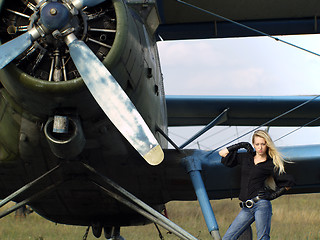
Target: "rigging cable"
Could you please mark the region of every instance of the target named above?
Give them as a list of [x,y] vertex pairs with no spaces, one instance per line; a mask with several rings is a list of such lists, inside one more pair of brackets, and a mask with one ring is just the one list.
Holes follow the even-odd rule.
[[164,238],[157,224],[155,222],[154,224],[158,232],[159,236],[160,239],[163,240],[164,240]]
[[210,135],[200,140],[202,141],[206,140],[212,137],[212,136],[216,136],[221,133],[227,130],[229,130],[227,129],[231,127],[232,126],[227,126],[228,128],[224,128],[215,133],[213,133]]
[[180,3],[196,9],[200,11],[204,12],[216,17],[234,24],[239,26],[257,33],[263,35],[261,36],[266,36],[275,40],[286,44],[299,49],[320,57],[320,54],[319,54],[307,49],[291,43],[266,33],[256,29],[243,24],[232,20],[230,19],[217,14],[204,9],[191,4],[183,1],[181,0],[175,0]]
[[[242,134],[244,132],[248,131],[248,129],[252,129],[252,127],[248,127],[244,129],[242,129],[240,133],[238,133],[238,135],[235,133],[230,136],[230,135],[223,139],[221,139],[217,142],[212,144],[211,150],[212,149],[216,146],[223,143],[224,142],[228,141],[229,139],[233,139],[235,137],[239,136],[239,134]],[[230,125],[229,127],[231,127]],[[234,125],[233,127],[235,127]]]
[[318,95],[313,98],[308,100],[293,108],[281,114],[266,122],[259,126],[236,138],[231,141],[228,142],[217,148],[212,151],[212,153],[225,146],[228,145],[233,142],[241,138],[258,129],[269,124],[270,123],[276,120],[293,111],[297,109],[302,107],[303,106],[319,97],[320,95]]
[[304,125],[299,127],[288,133],[282,136],[275,140],[273,141],[275,142],[295,132],[299,130],[304,127],[305,127],[314,122],[320,119],[320,116],[314,119],[315,120],[310,121]]
[[[273,36],[269,34],[256,29],[243,24],[217,14],[204,9],[186,2],[181,0],[175,0],[180,3],[188,6],[216,17],[239,26],[257,33],[263,36],[266,36],[270,38],[296,48],[317,56],[320,56],[320,54],[314,52],[307,49],[291,43],[289,42]],[[212,152],[214,152],[223,147],[245,136],[259,128],[266,125],[287,114],[297,109],[319,97],[320,95],[318,95],[312,99],[307,101],[288,111],[274,118],[246,133],[227,143],[213,150]],[[306,126],[315,121],[319,119],[320,117],[318,117],[310,122],[279,138],[276,141],[284,137],[289,135],[305,126]]]
[[[186,140],[187,140],[189,139],[178,134],[173,132],[169,129],[169,134],[180,138]],[[201,145],[202,147],[207,149],[211,149],[209,147],[202,144]],[[198,143],[192,143],[191,142],[190,147],[197,144]],[[199,143],[198,146],[199,148]]]
[[90,228],[90,226],[88,226],[85,233],[83,237],[83,240],[87,240],[88,235]]

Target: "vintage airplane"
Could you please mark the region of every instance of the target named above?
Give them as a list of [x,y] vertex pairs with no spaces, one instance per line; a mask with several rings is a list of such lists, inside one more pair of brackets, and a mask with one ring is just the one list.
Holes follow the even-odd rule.
[[[165,97],[158,53],[156,44],[158,40],[240,37],[260,35],[263,31],[271,35],[286,34],[311,34],[319,32],[320,2],[315,0],[304,2],[296,0],[274,1],[219,1],[191,0],[187,3],[173,0],[0,0],[1,23],[0,28],[0,120],[0,189],[1,207],[10,201],[16,201],[16,205],[2,212],[2,218],[27,203],[39,214],[50,221],[73,225],[92,226],[94,237],[100,237],[103,229],[106,238],[120,239],[120,227],[156,222],[182,239],[197,239],[161,215],[166,203],[173,200],[199,200],[210,235],[215,239],[221,239],[209,200],[236,197],[239,187],[237,169],[227,169],[220,164],[220,159],[216,151],[202,151],[176,146],[167,135],[167,126],[207,125],[206,129],[216,125],[261,126],[283,126],[320,125],[318,117],[320,100],[317,96],[299,97]],[[281,150],[294,164],[288,165],[288,172],[294,174],[297,184],[290,193],[312,193],[320,191],[320,146],[286,147]],[[176,148],[168,150],[168,141]]]

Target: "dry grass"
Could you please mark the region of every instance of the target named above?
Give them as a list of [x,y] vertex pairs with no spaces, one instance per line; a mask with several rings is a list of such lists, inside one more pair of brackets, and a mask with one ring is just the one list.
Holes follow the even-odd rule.
[[[307,195],[283,196],[278,199],[273,201],[273,212],[271,236],[272,240],[320,240],[320,194],[309,194]],[[167,205],[169,216],[175,223],[184,228],[199,239],[206,240],[212,239],[209,234],[200,209],[197,202],[172,202]],[[232,200],[220,200],[212,201],[212,203],[217,221],[218,222],[221,236],[225,233],[228,227],[240,210],[238,206],[238,199]],[[130,228],[124,228],[122,232],[124,236],[131,240],[150,239],[157,239],[157,232],[154,226],[137,227],[134,231]],[[175,240],[179,238],[168,234],[166,230],[161,230],[166,240]],[[141,232],[146,234],[146,238],[141,238]],[[254,240],[256,239],[255,232],[255,228],[253,223]]]
[[[307,240],[320,240],[320,194],[285,196],[278,199],[273,202],[273,212],[271,239],[274,240],[300,239]],[[70,226],[52,223],[34,214],[29,215],[25,220],[15,219],[13,213],[0,221],[0,240],[60,240],[64,239],[73,240],[82,240],[87,228],[85,227]],[[212,239],[209,234],[200,209],[197,202],[172,202],[167,205],[168,214],[171,220],[172,220],[192,234],[202,240],[207,240]],[[212,201],[212,203],[219,226],[221,235],[223,235],[230,224],[239,211],[238,200],[220,200]],[[121,232],[123,237],[128,240],[154,240],[159,239],[155,226],[151,224],[146,226],[132,227],[122,228]],[[167,231],[160,227],[161,232],[165,240],[178,240],[178,237],[167,233]],[[92,240],[96,239],[90,231],[87,240]]]

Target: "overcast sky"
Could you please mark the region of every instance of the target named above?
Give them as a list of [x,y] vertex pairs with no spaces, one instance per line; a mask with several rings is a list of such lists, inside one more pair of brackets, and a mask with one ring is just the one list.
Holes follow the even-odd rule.
[[[320,95],[320,57],[311,54],[266,37],[223,39],[176,41],[158,42],[166,95],[172,95]],[[201,149],[213,149],[254,128],[217,127],[200,138]],[[320,128],[306,128],[276,142],[277,145],[293,145],[320,144]],[[293,36],[279,38],[320,54],[320,36],[313,35]],[[169,128],[170,135],[178,145],[193,135],[200,128]],[[270,133],[274,140],[296,128],[285,129],[271,128]],[[189,148],[197,148],[197,143],[189,144]],[[242,140],[250,141],[251,133]]]

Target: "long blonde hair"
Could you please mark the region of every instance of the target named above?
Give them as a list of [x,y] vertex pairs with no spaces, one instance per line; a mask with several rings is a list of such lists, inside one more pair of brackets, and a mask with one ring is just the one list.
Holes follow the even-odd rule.
[[273,164],[275,165],[275,169],[279,171],[279,174],[285,173],[284,163],[285,161],[280,153],[275,146],[270,136],[266,131],[262,130],[258,130],[256,131],[255,131],[252,137],[252,142],[254,145],[254,138],[256,137],[260,137],[264,139],[268,148],[268,154],[273,160]]

